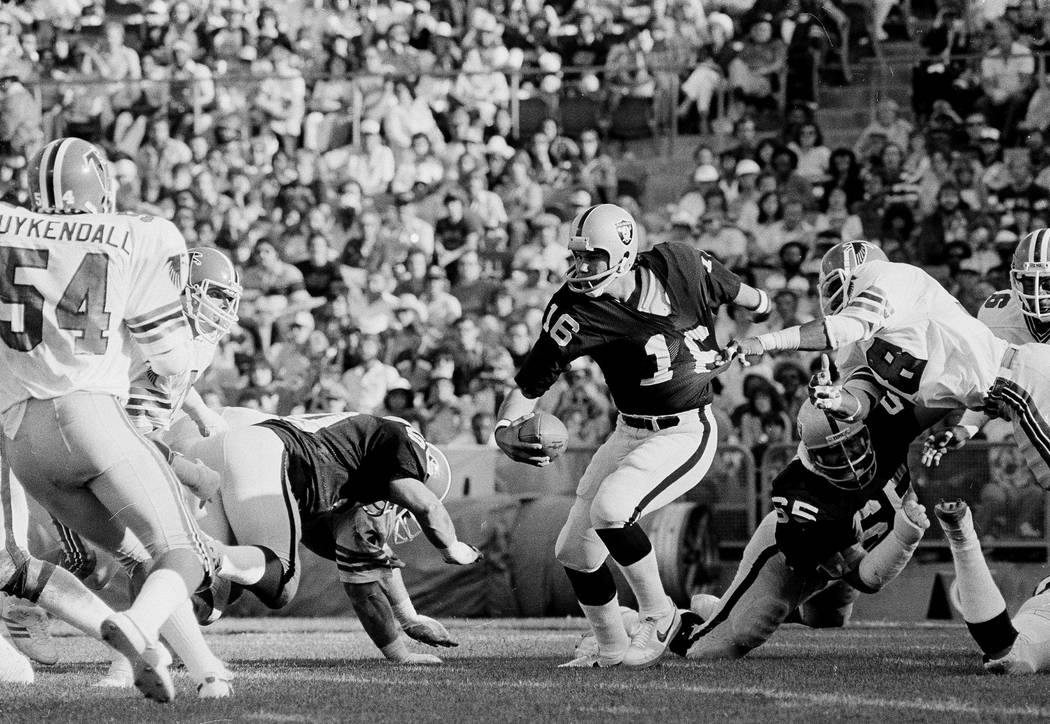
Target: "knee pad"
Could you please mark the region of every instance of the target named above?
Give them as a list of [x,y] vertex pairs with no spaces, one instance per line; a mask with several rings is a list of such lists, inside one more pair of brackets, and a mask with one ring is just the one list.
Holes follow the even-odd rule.
[[301,570],[297,567],[287,568],[273,552],[267,548],[260,547],[266,559],[264,576],[257,582],[246,589],[255,594],[263,604],[272,609],[281,609],[295,597],[301,576]]
[[629,503],[614,499],[612,496],[599,493],[592,502],[589,510],[591,526],[596,529],[620,528],[625,526],[634,514],[634,509],[629,507]]
[[596,529],[596,533],[605,545],[613,559],[621,566],[629,566],[639,561],[652,551],[652,544],[646,533],[638,524],[634,523],[626,526]]
[[55,565],[33,558],[23,551],[18,552],[24,554],[18,561],[7,555],[3,555],[4,561],[1,571],[10,574],[4,577],[6,583],[0,588],[1,592],[24,599],[35,604],[55,569]]
[[563,567],[580,571],[594,571],[603,564],[608,554],[606,548],[599,540],[591,541],[586,538],[571,533],[567,524],[559,535],[555,545],[555,560]]

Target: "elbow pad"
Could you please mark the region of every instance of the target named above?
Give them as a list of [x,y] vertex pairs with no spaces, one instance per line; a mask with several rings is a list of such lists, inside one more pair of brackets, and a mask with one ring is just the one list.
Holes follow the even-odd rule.
[[825,330],[831,349],[836,349],[851,343],[859,341],[865,338],[865,327],[861,321],[840,315],[830,315],[824,319]]

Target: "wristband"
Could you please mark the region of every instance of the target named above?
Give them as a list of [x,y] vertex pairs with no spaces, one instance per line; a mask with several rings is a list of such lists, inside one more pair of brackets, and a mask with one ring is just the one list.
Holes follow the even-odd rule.
[[772,303],[767,293],[762,290],[757,290],[759,297],[759,304],[753,311],[756,321],[763,321],[770,316],[772,309]]
[[783,330],[760,335],[756,338],[762,346],[764,352],[782,351],[789,350],[797,350],[801,343],[801,338],[800,327],[794,326]]

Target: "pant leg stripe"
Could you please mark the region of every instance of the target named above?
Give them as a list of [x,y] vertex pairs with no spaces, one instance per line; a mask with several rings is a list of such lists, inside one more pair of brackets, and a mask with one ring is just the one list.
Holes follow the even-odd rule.
[[711,435],[711,423],[708,416],[709,412],[705,410],[700,416],[703,427],[703,434],[699,445],[695,452],[686,461],[667,476],[644,496],[635,509],[627,524],[635,523],[642,515],[646,507],[661,493],[680,479],[697,465],[707,452],[708,445]]
[[1033,401],[1028,393],[1009,380],[1002,380],[1001,396],[1006,400],[1019,416],[1022,428],[1027,432],[1030,440],[1042,458],[1050,464],[1050,427],[1037,412]]
[[288,548],[289,554],[289,562],[288,567],[284,575],[282,585],[293,579],[296,572],[298,544],[301,538],[301,533],[296,524],[296,515],[298,504],[291,492],[288,471],[288,453],[287,448],[281,440],[282,447],[281,480],[282,491],[289,523],[290,539]]
[[757,557],[739,587],[735,588],[725,600],[719,611],[696,632],[693,641],[705,636],[717,626],[727,620],[733,609],[740,599],[754,583],[765,564],[774,556],[779,553],[779,548],[775,545],[771,545],[762,550]]

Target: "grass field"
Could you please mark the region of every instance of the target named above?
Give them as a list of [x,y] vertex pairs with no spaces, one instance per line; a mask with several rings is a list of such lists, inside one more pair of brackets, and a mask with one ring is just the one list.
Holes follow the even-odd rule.
[[59,636],[63,662],[51,668],[38,667],[34,686],[0,685],[0,722],[95,722],[112,721],[205,723],[234,722],[458,722],[633,721],[658,722],[699,721],[1025,721],[1050,718],[1050,687],[1045,676],[1010,678],[987,675],[962,625],[856,625],[845,629],[817,631],[786,625],[768,644],[741,661],[705,665],[669,656],[659,667],[645,671],[555,669],[567,659],[582,628],[582,620],[458,620],[448,626],[462,646],[444,651],[444,666],[400,668],[385,663],[353,619],[241,619],[221,622],[206,631],[214,648],[236,671],[234,699],[199,703],[185,673],[177,673],[178,699],[168,706],[146,702],[134,691],[99,690],[89,686],[104,670],[102,646],[80,636]]

